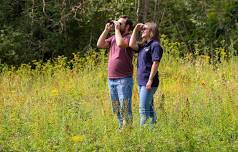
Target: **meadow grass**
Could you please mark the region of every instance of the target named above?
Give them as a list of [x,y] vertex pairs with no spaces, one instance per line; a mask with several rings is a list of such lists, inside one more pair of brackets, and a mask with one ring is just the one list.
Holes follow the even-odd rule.
[[67,61],[65,57],[60,57],[54,60],[44,63],[38,62],[34,62],[34,66],[26,65],[22,65],[18,69],[4,65],[0,74],[0,151],[119,151],[199,151],[203,152],[220,151],[238,151],[238,72],[237,67],[238,63],[238,59],[234,57],[228,62],[224,61],[216,65],[212,65],[202,58],[196,60],[182,59],[175,58],[165,53],[159,68],[161,82],[158,90],[155,95],[155,107],[158,117],[158,121],[156,125],[152,130],[150,127],[139,128],[138,94],[137,83],[134,76],[133,103],[133,127],[122,132],[118,132],[117,127],[117,118],[112,114],[107,83],[107,56],[103,50],[98,53],[92,52],[83,58],[76,54],[71,61]]

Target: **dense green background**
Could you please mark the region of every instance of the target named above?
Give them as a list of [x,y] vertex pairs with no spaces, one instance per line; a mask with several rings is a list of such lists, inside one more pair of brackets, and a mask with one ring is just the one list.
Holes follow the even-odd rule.
[[[61,55],[71,57],[73,52],[79,52],[83,54],[92,48],[96,48],[96,42],[106,22],[110,18],[116,18],[123,14],[129,15],[135,23],[141,17],[137,15],[138,4],[144,0],[51,0],[43,1],[29,0],[0,0],[0,63],[4,63],[17,65],[21,63],[30,63],[33,59],[40,60],[46,60]],[[181,58],[189,54],[195,55],[205,54],[213,58],[222,55],[228,58],[233,55],[237,55],[238,45],[238,0],[146,0],[148,6],[146,19],[143,21],[155,21],[159,24],[161,33],[166,35],[171,41],[178,42],[182,44],[179,49]],[[224,48],[224,52],[216,52],[217,48]]]

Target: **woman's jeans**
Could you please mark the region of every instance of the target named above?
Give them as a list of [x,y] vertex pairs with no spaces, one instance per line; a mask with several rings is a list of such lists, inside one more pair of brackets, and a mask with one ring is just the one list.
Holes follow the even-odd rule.
[[132,122],[132,96],[133,82],[133,78],[131,77],[127,77],[125,78],[113,79],[109,79],[108,82],[112,104],[112,109],[115,114],[117,114],[119,127],[120,128],[127,124],[131,124]]
[[139,95],[140,101],[139,105],[140,121],[140,125],[143,126],[146,122],[148,118],[150,118],[152,119],[151,123],[153,124],[156,123],[157,119],[156,114],[154,110],[153,96],[156,91],[158,87],[152,87],[152,89],[147,91],[146,86],[139,86]]

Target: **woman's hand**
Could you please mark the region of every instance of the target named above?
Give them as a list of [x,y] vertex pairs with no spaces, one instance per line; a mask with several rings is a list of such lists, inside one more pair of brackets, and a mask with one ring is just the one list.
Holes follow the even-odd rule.
[[146,83],[146,88],[147,90],[151,90],[153,88],[151,87],[153,82],[152,80],[148,80],[147,85]]
[[143,23],[139,23],[135,26],[135,30],[138,31],[142,31],[142,30],[144,26],[144,24]]

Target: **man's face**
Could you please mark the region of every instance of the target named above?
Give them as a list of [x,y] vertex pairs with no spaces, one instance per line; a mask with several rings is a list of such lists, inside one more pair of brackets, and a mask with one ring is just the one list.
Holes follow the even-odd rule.
[[120,23],[120,32],[123,34],[126,30],[126,19],[122,18],[119,18],[118,22]]

